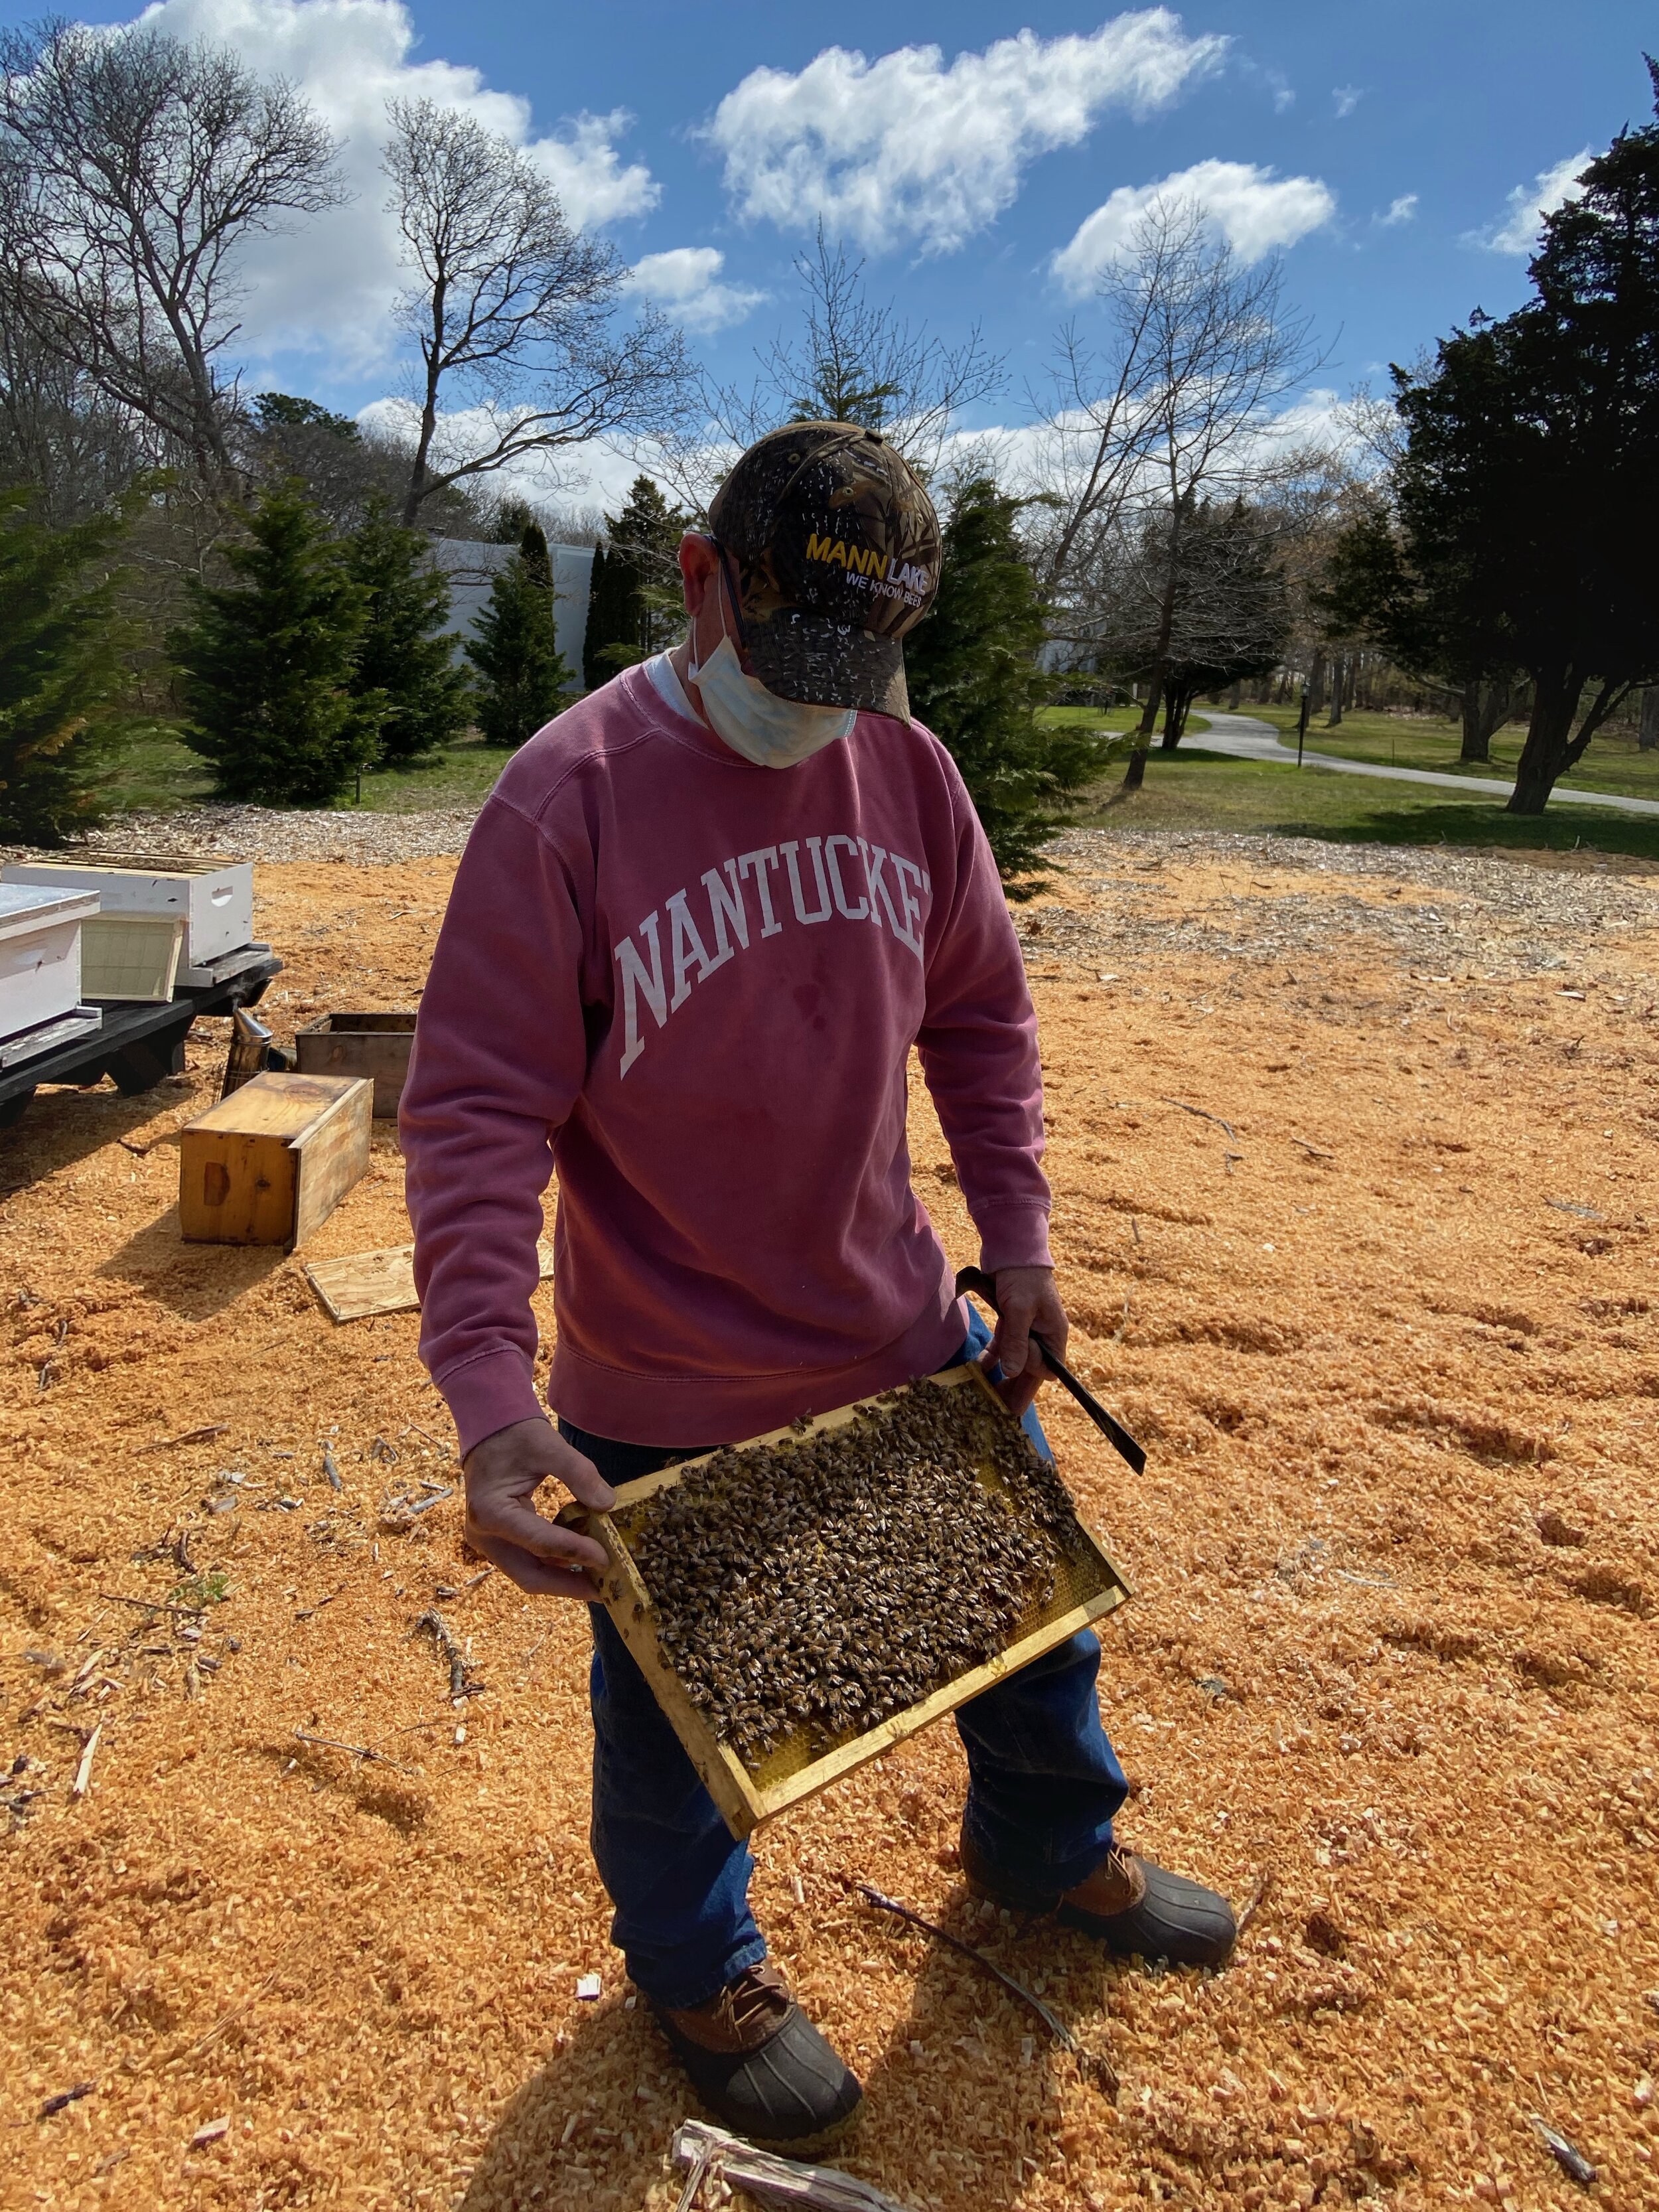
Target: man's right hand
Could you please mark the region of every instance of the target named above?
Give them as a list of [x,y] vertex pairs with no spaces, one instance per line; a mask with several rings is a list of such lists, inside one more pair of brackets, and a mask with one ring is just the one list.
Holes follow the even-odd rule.
[[582,1504],[594,1510],[609,1510],[615,1494],[590,1461],[566,1442],[547,1419],[538,1417],[520,1421],[481,1439],[465,1459],[465,1540],[527,1592],[593,1601],[597,1594],[593,1578],[610,1565],[604,1548],[591,1538],[562,1527],[534,1507],[534,1496],[541,1483],[554,1480]]

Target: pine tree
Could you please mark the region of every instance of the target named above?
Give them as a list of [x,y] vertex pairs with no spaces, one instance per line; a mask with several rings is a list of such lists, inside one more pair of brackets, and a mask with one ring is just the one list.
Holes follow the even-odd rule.
[[960,769],[1002,875],[1012,898],[1029,897],[1043,885],[1032,873],[1040,848],[1063,818],[1065,800],[1097,774],[1100,761],[1094,741],[1069,729],[1046,729],[1035,717],[1055,686],[1037,662],[1045,638],[1044,611],[1030,571],[1021,553],[1015,524],[1020,503],[983,477],[958,487],[943,531],[939,588],[933,611],[904,642],[911,711],[942,740]]
[[495,574],[489,599],[465,650],[481,681],[475,716],[484,742],[508,748],[521,744],[559,711],[572,674],[558,651],[555,632],[550,562],[544,533],[533,523],[525,529],[518,551]]
[[118,654],[122,639],[112,606],[117,580],[108,560],[125,524],[122,514],[101,514],[63,530],[52,530],[31,516],[32,491],[23,486],[0,493],[0,840],[51,845],[99,819],[97,777],[120,724],[126,678]]
[[348,574],[342,546],[295,483],[264,492],[247,518],[248,542],[229,548],[225,557],[238,582],[225,588],[190,581],[194,617],[167,639],[189,720],[185,741],[212,765],[220,793],[231,799],[270,804],[326,805],[343,795],[358,768],[375,757],[383,696],[355,690],[354,663],[365,626],[367,592]]
[[653,481],[641,473],[632,484],[628,502],[617,515],[605,517],[607,543],[595,550],[583,659],[584,681],[589,689],[596,688],[625,668],[676,642],[685,625],[677,564],[678,549],[689,520],[669,504]]
[[526,522],[520,534],[519,550],[536,581],[548,593],[550,602],[555,588],[553,566],[545,533],[541,526],[532,518]]
[[430,564],[427,537],[397,524],[384,497],[376,497],[349,543],[349,573],[365,595],[365,621],[356,658],[353,688],[360,697],[379,692],[386,702],[380,725],[380,763],[400,765],[420,760],[459,738],[471,717],[471,700],[468,673],[453,660],[453,638],[443,633],[450,611],[449,587],[442,574]]
[[[1557,781],[1577,767],[1595,735],[1633,690],[1659,680],[1659,544],[1639,521],[1659,501],[1659,123],[1621,133],[1581,172],[1573,195],[1542,220],[1542,245],[1528,267],[1534,297],[1497,322],[1480,313],[1442,343],[1426,370],[1393,373],[1406,442],[1392,474],[1404,564],[1435,603],[1451,594],[1459,629],[1479,643],[1490,667],[1522,669],[1532,684],[1528,728],[1507,811],[1542,815]],[[1659,118],[1659,64],[1650,64]]]

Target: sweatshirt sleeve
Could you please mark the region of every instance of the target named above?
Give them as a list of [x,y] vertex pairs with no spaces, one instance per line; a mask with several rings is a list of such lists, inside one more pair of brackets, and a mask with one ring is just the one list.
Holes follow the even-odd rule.
[[569,1112],[585,1077],[586,1051],[580,980],[582,932],[574,886],[556,850],[532,821],[497,793],[479,814],[459,866],[419,1011],[414,1054],[398,1115],[422,1315],[420,1355],[452,1412],[463,1455],[482,1438],[508,1425],[546,1412],[533,1384],[537,1329],[529,1302],[538,1281],[542,1200],[552,1173],[551,1139]]
[[979,822],[952,767],[957,834],[956,874],[946,906],[930,917],[926,1013],[917,1042],[923,1072],[951,1153],[967,1207],[981,1238],[980,1265],[989,1273],[1000,1267],[1051,1265],[1048,1236],[1050,1189],[1039,1164],[1044,1149],[1042,1074],[1036,1019],[1018,942],[994,863]]

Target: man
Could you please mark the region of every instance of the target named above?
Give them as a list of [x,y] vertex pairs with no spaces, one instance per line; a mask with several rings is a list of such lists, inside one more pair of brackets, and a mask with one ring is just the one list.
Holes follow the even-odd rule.
[[[543,1483],[604,1508],[614,1483],[908,1381],[985,1348],[910,1180],[905,1139],[907,1055],[916,1044],[1002,1311],[986,1356],[1027,1425],[1042,1367],[1033,1330],[1062,1351],[1067,1328],[1049,1262],[1036,1021],[996,869],[954,763],[908,711],[901,639],[928,610],[939,580],[939,525],[921,483],[876,433],[850,424],[801,423],[769,434],[742,456],[680,556],[690,635],[571,708],[514,755],[469,839],[434,956],[401,1115],[427,1363],[454,1416],[465,1460],[468,1540],[529,1592],[590,1601],[603,1551],[535,1510]],[[748,1910],[749,1852],[732,1838],[620,1638],[594,1606],[592,1844],[629,1969],[703,2099],[730,2127],[774,2144],[819,2141],[857,2107],[860,2085],[792,1998]],[[1234,1940],[1225,1901],[1127,1851],[1112,1832],[1127,1787],[1097,1714],[1097,1641],[1085,1634],[963,1709],[957,1720],[971,1768],[961,1862],[975,1893],[1018,1908],[1054,1910],[1118,1952],[1216,1961]],[[557,1167],[552,1427],[532,1382],[540,1197]]]

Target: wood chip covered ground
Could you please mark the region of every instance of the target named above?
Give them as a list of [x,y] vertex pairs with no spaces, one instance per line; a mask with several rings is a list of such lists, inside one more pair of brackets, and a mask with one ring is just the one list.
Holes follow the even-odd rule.
[[[1659,2201],[1659,885],[1633,877],[1279,840],[1073,836],[1056,894],[1020,914],[1043,1026],[1059,1255],[1079,1369],[1149,1447],[1139,1483],[1063,1397],[1044,1396],[1060,1462],[1139,1592],[1104,1628],[1104,1710],[1135,1787],[1125,1832],[1167,1862],[1257,1901],[1236,1965],[1212,1978],[1109,1966],[1079,1936],[981,1917],[953,1862],[963,1765],[949,1727],[931,1731],[762,1835],[757,1909],[799,1992],[866,2078],[868,2113],[842,2161],[919,2212],[1334,2204],[1565,2206],[1584,2199],[1531,2124],[1534,2113],[1598,2168],[1594,2200],[1633,2211]],[[146,1096],[49,1094],[0,1143],[2,1818],[6,1823],[0,2198],[8,2207],[672,2208],[683,2082],[623,1977],[586,1847],[586,1620],[527,1599],[463,1551],[448,1423],[415,1357],[416,1315],[331,1323],[301,1266],[408,1241],[395,1139],[377,1124],[371,1170],[301,1254],[180,1245],[174,1212],[179,1126],[215,1095],[225,1038],[205,1024],[185,1076]],[[362,865],[302,856],[260,866],[258,927],[290,963],[264,1010],[283,1034],[331,1006],[412,1004],[453,873],[413,817],[410,844]],[[857,1898],[865,1880],[972,1938],[1108,2050],[1123,2085],[1114,2104],[969,1964]],[[915,1177],[957,1262],[976,1257],[942,1141],[917,1088]]]

